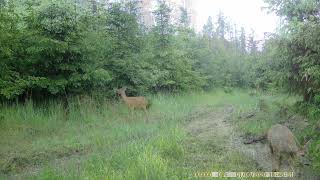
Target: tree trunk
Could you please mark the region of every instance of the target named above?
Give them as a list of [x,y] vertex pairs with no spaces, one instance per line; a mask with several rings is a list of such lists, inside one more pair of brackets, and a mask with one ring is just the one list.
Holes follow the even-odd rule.
[[304,100],[303,98],[304,102],[308,102],[312,100],[313,96],[313,95],[312,91],[305,90],[304,93]]

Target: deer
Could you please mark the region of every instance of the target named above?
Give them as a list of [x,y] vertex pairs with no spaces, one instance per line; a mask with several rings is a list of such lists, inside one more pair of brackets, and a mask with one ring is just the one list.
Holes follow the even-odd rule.
[[277,124],[275,125],[274,125],[268,130],[267,135],[267,141],[271,151],[272,157],[272,171],[278,171],[280,168],[282,155],[287,154],[289,154],[292,159],[296,157],[298,157],[301,162],[304,161],[305,151],[306,148],[310,142],[310,140],[303,146],[302,147],[298,147],[297,143],[299,143],[294,135],[290,130],[290,129],[283,125]]
[[246,144],[250,144],[253,142],[261,141],[266,139],[271,152],[272,160],[272,171],[275,172],[279,171],[279,170],[281,166],[281,162],[283,155],[288,155],[292,158],[290,159],[298,158],[299,162],[308,165],[307,161],[304,156],[305,156],[305,150],[309,143],[310,143],[310,139],[303,147],[298,147],[298,142],[296,138],[292,132],[291,133],[290,129],[283,125],[279,124],[275,124],[268,129],[267,133],[260,137],[252,140],[249,142],[244,143]]
[[146,114],[148,114],[147,110],[150,106],[151,105],[150,102],[147,101],[146,98],[141,96],[137,97],[127,97],[126,92],[125,92],[127,88],[125,87],[123,87],[117,90],[117,94],[121,96],[124,102],[126,103],[130,110],[132,115],[133,115],[133,110],[136,109],[143,109]]

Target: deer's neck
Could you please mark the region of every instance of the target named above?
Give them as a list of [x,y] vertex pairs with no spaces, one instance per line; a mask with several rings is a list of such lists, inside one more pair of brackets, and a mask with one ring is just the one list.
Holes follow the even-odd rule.
[[126,103],[127,97],[125,93],[121,93],[121,96]]

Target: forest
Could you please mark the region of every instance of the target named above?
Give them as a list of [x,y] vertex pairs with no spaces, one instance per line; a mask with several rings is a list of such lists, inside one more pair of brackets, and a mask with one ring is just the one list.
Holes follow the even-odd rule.
[[[320,2],[316,0],[263,0],[268,6],[263,9],[277,14],[281,20],[277,32],[265,33],[264,40],[257,40],[253,29],[249,31],[233,22],[220,11],[216,17],[209,16],[200,33],[192,26],[188,10],[179,6],[178,17],[173,15],[173,9],[166,0],[157,0],[153,15],[154,25],[148,25],[143,21],[140,0],[105,1],[68,0],[0,0],[0,137],[0,178],[73,179],[184,179],[192,177],[194,172],[213,171],[268,171],[265,165],[251,163],[260,161],[253,157],[245,158],[242,150],[232,151],[218,160],[214,160],[228,147],[222,140],[229,134],[217,129],[207,129],[203,124],[212,125],[214,119],[227,131],[235,131],[246,138],[260,135],[275,123],[285,124],[293,131],[301,145],[308,142],[307,155],[310,162],[308,167],[300,167],[296,172],[315,179],[320,178]],[[147,114],[134,110],[134,116],[130,117],[130,111],[116,92],[120,87],[127,87],[127,96],[143,96],[152,102]],[[249,150],[248,146],[240,145],[231,137],[231,145]],[[249,144],[250,148],[260,152],[256,144]],[[211,131],[216,131],[215,136],[207,134]]]

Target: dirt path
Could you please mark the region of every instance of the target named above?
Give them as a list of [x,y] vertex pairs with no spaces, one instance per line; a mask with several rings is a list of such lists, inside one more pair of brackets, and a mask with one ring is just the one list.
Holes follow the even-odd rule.
[[[187,144],[188,158],[188,167],[197,171],[220,171],[218,170],[227,171],[259,171],[270,172],[272,168],[271,165],[271,154],[267,145],[262,143],[258,143],[246,145],[242,142],[246,141],[238,134],[230,121],[235,108],[231,106],[227,106],[218,108],[212,106],[196,107],[189,115],[185,128],[189,135]],[[290,166],[285,164],[281,171],[293,171],[297,174],[295,179],[313,179],[312,177],[304,175],[300,173]],[[232,165],[229,163],[235,163]],[[217,169],[211,169],[213,168],[219,168]]]

